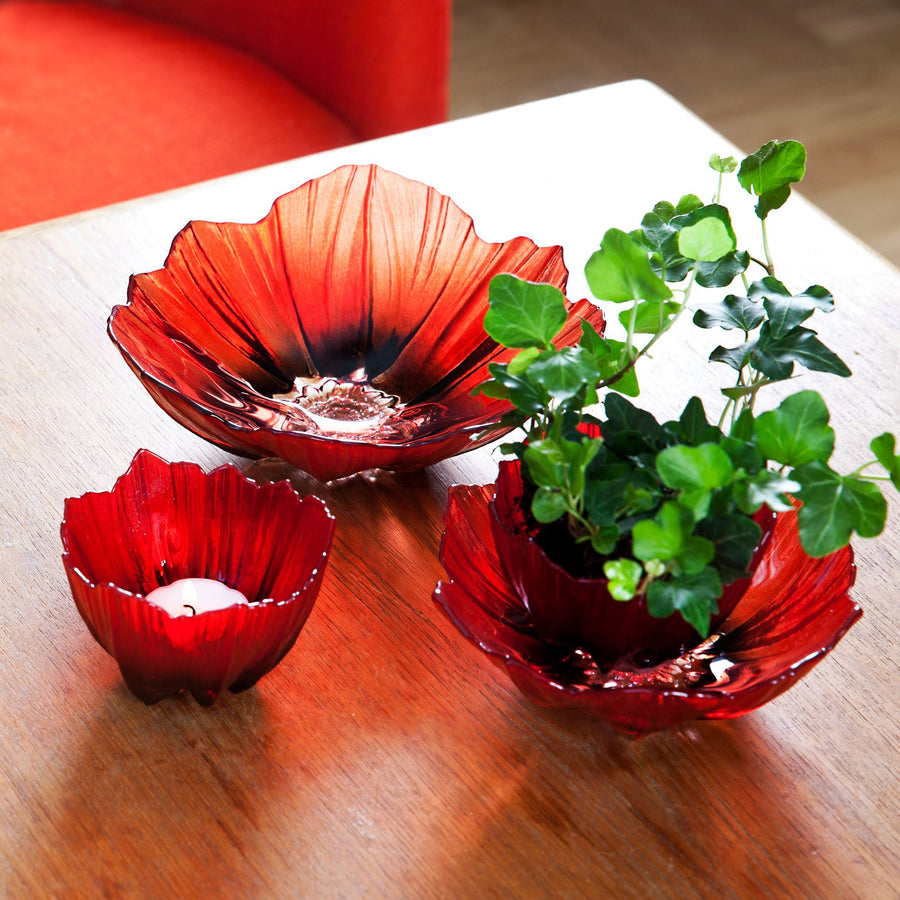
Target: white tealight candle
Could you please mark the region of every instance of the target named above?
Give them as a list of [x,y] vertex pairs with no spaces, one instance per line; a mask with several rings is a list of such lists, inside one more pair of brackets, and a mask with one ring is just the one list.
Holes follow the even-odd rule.
[[201,578],[187,578],[159,587],[146,596],[147,600],[166,611],[171,617],[191,616],[240,604],[248,604],[247,598],[241,593],[216,580]]

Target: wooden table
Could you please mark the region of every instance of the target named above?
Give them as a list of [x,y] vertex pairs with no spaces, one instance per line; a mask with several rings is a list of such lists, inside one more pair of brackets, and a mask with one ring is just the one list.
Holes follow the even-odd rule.
[[[787,694],[743,720],[698,724],[633,742],[584,715],[544,710],[523,699],[502,672],[460,636],[430,598],[443,572],[436,556],[448,484],[492,481],[496,459],[485,449],[414,474],[366,476],[326,487],[276,461],[239,461],[180,428],[152,403],[104,333],[108,310],[123,299],[129,273],[159,267],[172,237],[189,218],[255,221],[278,195],[345,162],[375,162],[448,192],[474,219],[481,236],[492,241],[523,233],[543,244],[562,243],[573,275],[572,297],[583,294],[581,266],[608,226],[631,227],[658,198],[713,191],[707,156],[732,149],[698,119],[650,84],[630,81],[314,156],[0,237],[0,580],[0,667],[0,883],[9,897],[391,897],[730,897],[888,898],[898,891],[898,678],[898,507],[883,538],[857,545],[859,574],[854,593],[866,613],[833,653]],[[322,496],[337,516],[336,544],[318,603],[293,652],[254,689],[205,709],[185,697],[146,707],[125,690],[114,662],[90,637],[71,600],[60,561],[59,525],[64,497],[111,487],[139,447],[211,468],[229,460],[260,478],[290,477],[299,490]],[[838,310],[821,321],[820,333],[856,370],[852,380],[807,376],[804,385],[822,387],[839,422],[839,464],[863,460],[869,438],[898,424],[899,273],[802,200],[772,216],[772,238],[785,280],[801,287],[820,280],[836,294]],[[711,399],[722,375],[701,361],[716,338],[689,327],[662,347],[645,378],[646,403],[667,414],[695,384]]]

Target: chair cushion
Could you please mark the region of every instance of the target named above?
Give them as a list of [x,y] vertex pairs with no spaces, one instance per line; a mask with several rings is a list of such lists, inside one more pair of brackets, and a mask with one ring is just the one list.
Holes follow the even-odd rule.
[[199,36],[131,14],[83,2],[60,3],[37,0],[0,1],[0,230],[180,186],[352,142],[358,138],[345,124],[282,77],[252,57]]

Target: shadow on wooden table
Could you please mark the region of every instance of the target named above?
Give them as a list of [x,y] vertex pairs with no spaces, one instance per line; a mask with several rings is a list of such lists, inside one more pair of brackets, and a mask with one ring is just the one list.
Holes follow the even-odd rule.
[[[759,755],[766,736],[750,722],[713,723],[634,741],[611,733],[590,717],[537,710],[522,700],[473,727],[456,716],[435,716],[412,729],[385,716],[363,714],[355,730],[318,715],[305,717],[305,729],[286,729],[277,714],[280,686],[273,691],[249,691],[208,712],[181,698],[146,710],[118,687],[90,723],[82,746],[58,779],[57,795],[30,798],[47,812],[44,839],[20,848],[36,871],[57,875],[41,888],[53,896],[77,856],[79,870],[93,874],[86,896],[310,896],[469,897],[552,896],[529,886],[553,884],[556,897],[590,896],[598,883],[619,882],[619,897],[642,897],[650,887],[668,883],[675,895],[693,885],[691,896],[712,896],[716,884],[740,895],[800,896],[795,879],[812,877],[808,860],[816,841],[796,831],[793,804],[802,802],[774,762]],[[657,854],[678,861],[677,876],[648,870],[645,859]],[[442,748],[466,746],[464,759],[449,760]],[[338,845],[344,849],[344,872],[331,864]],[[722,805],[722,784],[727,785],[733,807]]]
[[[811,803],[785,775],[776,747],[767,745],[765,729],[748,720],[728,723],[707,722],[634,741],[611,732],[587,714],[520,709],[522,733],[518,742],[507,732],[506,755],[518,760],[504,788],[469,812],[470,829],[455,828],[459,811],[450,812],[440,833],[434,835],[430,855],[411,876],[417,887],[412,896],[580,897],[607,896],[611,884],[617,897],[819,897],[816,836],[797,829],[802,810]],[[649,860],[669,859],[667,871],[650,866]]]
[[[784,724],[769,731],[761,715],[730,722],[706,722],[634,741],[611,732],[586,713],[541,709],[522,697],[499,668],[461,638],[430,597],[443,572],[436,555],[442,510],[441,472],[363,478],[325,487],[274,463],[247,463],[247,470],[261,479],[288,476],[299,490],[322,495],[338,519],[335,544],[318,603],[292,652],[255,689],[220,699],[209,711],[180,696],[147,708],[126,691],[108,658],[82,666],[97,681],[69,698],[75,726],[55,747],[56,769],[22,788],[22,800],[40,811],[41,834],[23,832],[11,841],[36,882],[23,882],[22,895],[67,895],[71,867],[81,873],[83,895],[122,897],[594,897],[613,884],[618,896],[813,896],[823,880],[818,867],[814,787],[798,788]],[[671,860],[671,871],[650,870],[648,858]],[[83,654],[103,653],[83,634]]]

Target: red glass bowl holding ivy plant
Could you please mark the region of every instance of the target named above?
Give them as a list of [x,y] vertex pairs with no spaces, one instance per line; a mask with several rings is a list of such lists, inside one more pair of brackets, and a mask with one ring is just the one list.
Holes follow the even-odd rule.
[[[440,556],[450,579],[439,584],[434,597],[466,636],[505,666],[516,684],[539,703],[590,708],[618,730],[637,735],[699,718],[729,718],[745,714],[783,692],[830,651],[862,613],[848,593],[855,576],[850,538],[877,536],[887,519],[881,482],[900,487],[900,461],[892,433],[871,440],[872,461],[844,475],[829,466],[835,440],[826,403],[815,390],[796,391],[771,409],[759,410],[758,397],[765,386],[791,379],[798,367],[845,377],[851,372],[807,324],[812,314],[833,309],[833,295],[817,284],[795,294],[777,278],[766,231],[767,216],[782,206],[806,170],[806,150],[798,141],[771,141],[744,159],[711,157],[719,182],[711,203],[688,193],[676,203],[659,202],[631,233],[611,228],[585,266],[586,279],[597,300],[621,305],[622,341],[606,337],[585,320],[578,346],[559,346],[554,337],[565,320],[565,301],[558,288],[502,274],[492,279],[485,329],[500,345],[519,351],[509,362],[493,363],[481,393],[513,404],[501,425],[522,429],[522,439],[502,445],[513,460],[501,463],[496,485],[451,487]],[[709,355],[735,373],[717,419],[711,423],[699,397],[690,397],[678,419],[662,422],[627,399],[638,394],[635,365],[688,309],[700,328],[722,328],[740,336]],[[724,178],[734,172],[741,187],[755,197],[765,259],[756,259],[739,247],[729,210],[719,202]],[[694,298],[698,288],[726,288],[736,282],[741,288],[699,308]]]

